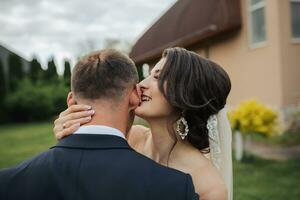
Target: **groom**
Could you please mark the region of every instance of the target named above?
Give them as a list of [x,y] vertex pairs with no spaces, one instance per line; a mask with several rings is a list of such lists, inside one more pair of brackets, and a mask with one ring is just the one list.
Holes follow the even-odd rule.
[[89,54],[78,62],[73,71],[71,83],[72,91],[68,97],[68,105],[74,103],[91,105],[95,113],[91,121],[77,130],[74,134],[61,140],[58,144],[47,151],[13,168],[0,171],[0,199],[7,200],[23,199],[38,200],[82,200],[164,200],[197,200],[198,196],[195,192],[191,177],[176,170],[164,167],[134,151],[126,142],[125,137],[133,122],[133,112],[140,102],[135,86],[138,80],[137,73],[134,63],[126,56],[115,50],[103,50]]

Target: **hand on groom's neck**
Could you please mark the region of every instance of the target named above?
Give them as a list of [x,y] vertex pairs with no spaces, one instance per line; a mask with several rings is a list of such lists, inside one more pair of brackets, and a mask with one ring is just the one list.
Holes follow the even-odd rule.
[[128,106],[126,106],[126,103],[118,103],[118,104],[111,100],[89,100],[77,98],[75,96],[71,91],[68,96],[67,102],[68,106],[70,106],[74,104],[82,104],[91,106],[92,108],[95,112],[90,121],[83,125],[100,125],[107,126],[115,128],[119,130],[126,136],[128,129],[128,124],[132,124],[130,117],[128,113]]

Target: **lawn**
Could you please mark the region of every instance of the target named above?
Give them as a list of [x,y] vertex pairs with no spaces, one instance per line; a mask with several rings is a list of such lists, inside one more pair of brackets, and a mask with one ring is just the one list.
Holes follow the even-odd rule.
[[52,130],[54,126],[50,123],[44,122],[46,123],[32,124],[25,124],[12,125],[0,126],[0,168],[12,166],[18,163],[23,160],[27,159],[38,153],[46,150],[50,147],[56,143],[53,134]]
[[259,142],[266,144],[273,145],[285,146],[300,145],[300,133],[285,133],[271,137],[265,137],[261,135],[257,134],[253,134],[252,137],[253,140]]
[[241,163],[234,162],[234,200],[295,200],[299,199],[300,195],[300,170],[300,160],[280,161],[282,162],[277,161],[265,160],[253,156]]
[[[297,200],[300,196],[300,160],[293,160],[282,162],[265,160],[255,157],[249,157],[242,163],[234,163],[234,200]],[[27,159],[38,153],[48,149],[48,148],[56,143],[52,131],[53,127],[51,123],[40,123],[38,124],[14,125],[0,126],[0,168],[10,167],[18,163],[23,160]]]

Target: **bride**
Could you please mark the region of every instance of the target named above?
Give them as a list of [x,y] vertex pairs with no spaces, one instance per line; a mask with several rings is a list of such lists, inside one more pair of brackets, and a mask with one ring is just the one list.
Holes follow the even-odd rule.
[[[148,122],[149,128],[139,125],[132,126],[127,138],[128,142],[133,149],[163,165],[188,173],[192,176],[195,189],[203,200],[228,200],[232,199],[232,170],[231,147],[231,132],[225,109],[226,100],[231,88],[231,82],[226,72],[217,64],[201,57],[197,54],[177,47],[165,50],[161,59],[152,70],[149,76],[138,84],[141,102],[139,106],[134,113]],[[76,131],[80,125],[87,123],[91,118],[93,114],[86,112],[86,105],[72,105],[65,111],[61,113],[59,117],[55,122],[54,132],[57,139],[60,139]]]

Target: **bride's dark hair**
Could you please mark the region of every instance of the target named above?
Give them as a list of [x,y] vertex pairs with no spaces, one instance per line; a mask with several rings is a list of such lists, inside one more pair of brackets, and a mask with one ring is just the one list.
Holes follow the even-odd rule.
[[209,151],[209,139],[207,127],[207,123],[208,119],[211,115],[216,114],[225,106],[227,97],[231,89],[231,84],[229,76],[222,67],[215,63],[183,48],[176,47],[167,49],[163,52],[163,56],[166,60],[164,66],[159,75],[159,88],[172,107],[186,119],[189,127],[189,132],[187,139],[192,145],[204,153]]

